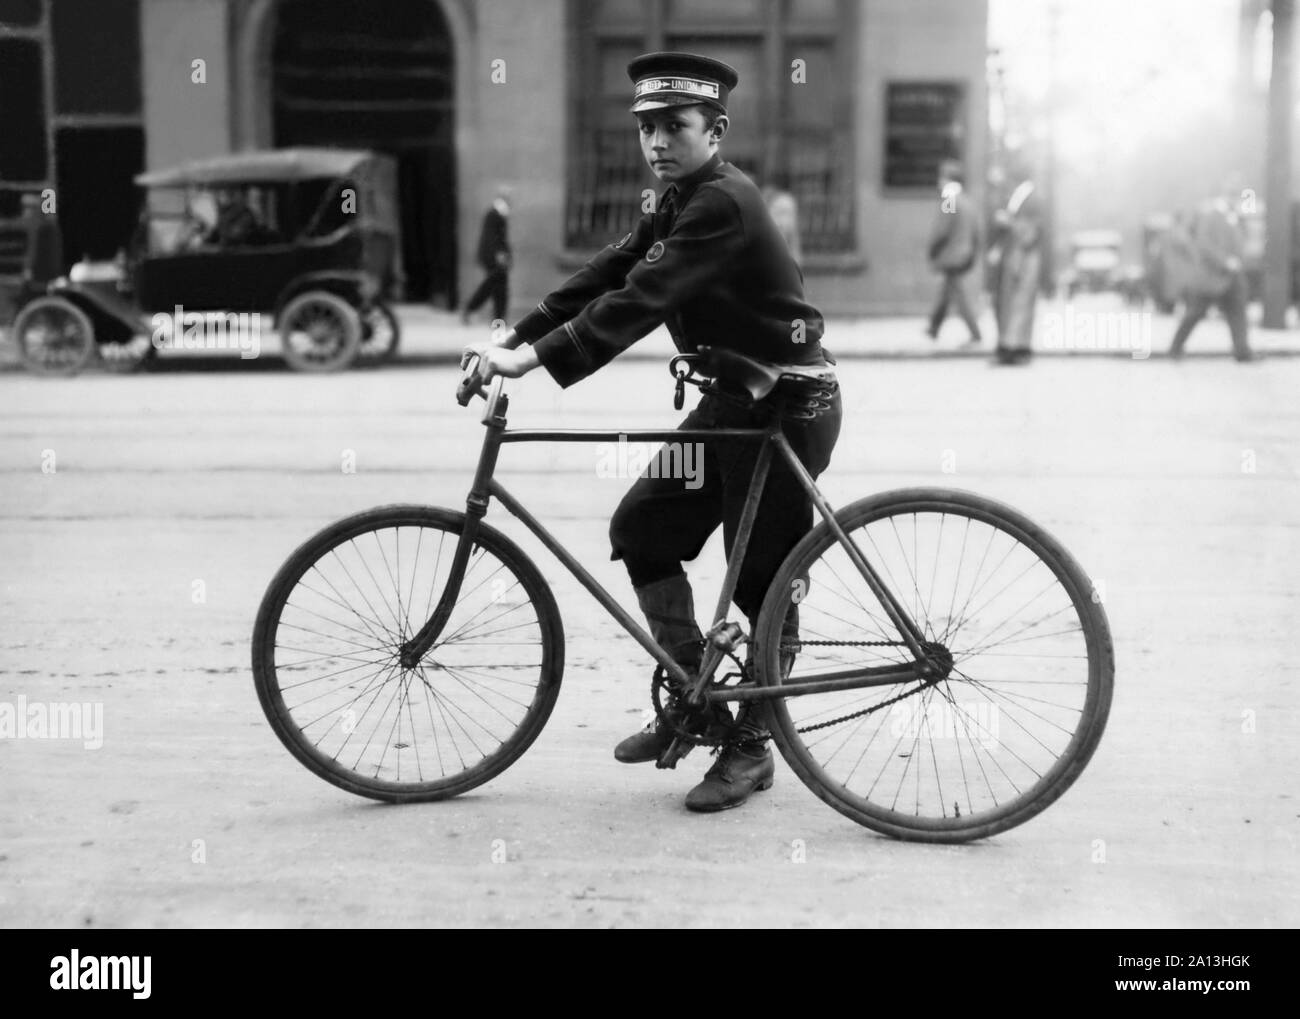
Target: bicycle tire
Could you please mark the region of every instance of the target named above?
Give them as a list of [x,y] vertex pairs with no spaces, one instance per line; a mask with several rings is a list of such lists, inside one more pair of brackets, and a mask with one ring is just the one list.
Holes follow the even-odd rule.
[[[558,697],[564,667],[564,635],[561,617],[548,584],[528,557],[504,535],[481,521],[454,612],[436,645],[417,669],[407,670],[396,663],[396,648],[423,624],[442,589],[437,587],[445,544],[449,558],[467,518],[460,512],[414,505],[390,505],[366,511],[335,522],[305,542],[288,558],[268,586],[257,615],[252,644],[252,664],[256,690],[264,712],[278,738],[300,763],[323,779],[354,794],[389,802],[417,802],[451,798],[488,781],[516,761],[539,735]],[[367,666],[376,666],[379,686],[364,710],[368,713],[390,682],[396,682],[389,701],[402,695],[373,775],[320,748],[326,737],[306,733],[322,704],[302,712],[303,701],[287,704],[284,693],[314,683],[335,681],[312,699],[323,699],[342,689],[336,702],[348,704],[326,731],[339,730],[331,739],[346,748],[356,721],[356,704],[374,688],[374,678],[348,703],[349,690],[366,677],[338,678]],[[285,623],[285,611],[296,591],[309,592],[312,605],[350,607],[338,588],[350,584],[369,606],[340,626],[354,636],[329,636],[319,647],[299,646],[305,639],[293,633],[294,644],[279,644],[280,629],[305,631],[300,623]],[[454,645],[498,633],[482,627],[519,611],[523,604],[530,605],[535,616],[517,616],[501,630],[527,630],[511,638],[536,633],[540,661],[521,666],[510,662],[451,665],[437,656],[454,654]],[[475,706],[470,694],[514,726],[491,752],[483,752],[466,723],[475,721],[463,702]],[[393,585],[390,593],[371,574],[374,590],[352,577],[347,558],[362,562],[359,547],[350,543],[372,534]],[[305,681],[293,673],[312,661],[277,664],[277,648],[287,653],[321,653],[327,668],[350,658],[363,663]],[[423,697],[440,773],[437,778],[425,777],[416,730],[425,724],[412,707],[411,687]],[[488,605],[512,604],[482,623],[456,614],[490,580]],[[402,568],[401,543],[403,530],[419,533],[408,582]],[[426,536],[440,536],[433,572],[421,573],[420,560]],[[531,685],[531,700],[525,703],[499,691],[502,684]],[[461,769],[447,773],[442,748],[449,732]],[[402,590],[408,586],[408,606],[415,608],[427,582],[429,592],[424,609],[413,616],[402,608]],[[457,725],[479,756],[470,764],[456,738]],[[393,576],[381,532],[391,531],[397,571]],[[402,760],[410,760],[414,753],[415,775],[402,779]],[[481,647],[528,646],[529,641],[489,642]],[[315,568],[312,584],[332,587],[330,596],[302,581]],[[500,565],[485,578],[479,568],[490,558]],[[499,588],[495,576],[504,570],[515,582]],[[509,702],[524,708],[517,720],[506,716]],[[403,739],[402,707],[407,707],[410,740]],[[295,605],[293,617],[324,614]],[[395,748],[394,763],[385,763],[390,744]],[[428,678],[441,673],[442,690]],[[368,751],[377,726],[357,761]],[[476,724],[491,734],[492,728],[479,720]],[[513,679],[494,674],[513,670]],[[391,612],[395,626],[390,626],[384,611]],[[376,660],[360,658],[367,650]],[[352,580],[333,583],[345,574]],[[526,684],[535,667],[536,680]],[[383,597],[384,610],[374,606]]]
[[[920,778],[927,765],[924,752],[916,753],[922,728],[930,735],[930,751],[948,734],[935,735],[928,714],[933,698],[926,698],[919,716],[913,707],[913,721],[909,724],[904,710],[903,740],[909,727],[917,731],[906,753],[897,752],[901,765],[884,751],[889,737],[876,752],[884,760],[875,785],[890,767],[904,775],[916,758],[917,809],[912,813],[883,805],[849,787],[852,771],[844,781],[833,777],[809,744],[817,740],[828,742],[830,737],[813,737],[831,726],[805,717],[802,726],[791,714],[792,705],[805,705],[797,710],[806,717],[809,703],[844,693],[775,699],[768,703],[774,740],[789,766],[816,795],[845,816],[875,831],[904,840],[953,843],[988,837],[1024,823],[1058,799],[1074,783],[1094,753],[1104,730],[1113,692],[1114,662],[1113,644],[1105,613],[1086,574],[1064,547],[1045,530],[1012,508],[973,493],[939,488],[915,488],[887,492],[855,502],[836,514],[837,521],[862,549],[862,539],[871,525],[890,520],[904,558],[907,554],[896,521],[911,515],[914,536],[920,531],[919,514],[940,513],[939,540],[934,559],[933,576],[939,576],[945,517],[979,522],[1026,548],[1059,582],[1077,619],[1087,661],[1086,688],[1070,740],[1031,785],[1000,803],[993,794],[993,807],[961,814],[959,797],[950,816],[941,782],[939,754],[932,757],[940,816],[920,816]],[[780,686],[785,682],[798,682],[796,674],[784,682],[779,662],[782,623],[791,604],[799,600],[797,582],[804,582],[800,617],[817,585],[809,580],[822,557],[834,548],[844,554],[825,521],[811,531],[788,555],[769,589],[755,631],[758,682],[764,686]],[[958,707],[949,690],[940,693],[939,708],[953,707],[951,713],[956,722],[950,744],[941,747],[946,767],[954,757],[961,759],[961,777],[967,778],[963,736],[978,764],[980,749],[989,754],[1002,749],[997,724],[971,727],[966,718],[978,723],[969,710]],[[1024,719],[1039,712],[1046,719],[1048,711],[1067,719],[1075,709],[1064,711],[1045,697],[1063,695],[1050,689],[1040,697],[1026,695],[1021,691],[1005,692],[1007,682],[1026,683],[1038,680],[976,680],[957,665],[964,660],[954,655],[954,671],[966,680],[947,678],[934,685],[935,691],[950,683],[983,693],[999,683],[1004,684],[996,700],[990,697],[994,710],[1015,708],[1018,714],[1029,700],[1028,712],[1016,724],[1024,729]],[[870,689],[882,691],[873,713],[889,707],[891,712],[922,693],[906,694],[907,683]],[[933,589],[927,602],[919,581],[923,580],[920,552],[912,579],[927,620],[935,602]],[[948,610],[947,625],[953,626],[953,610],[963,581],[959,564]],[[884,726],[883,715],[854,766],[858,768]],[[1065,659],[1078,656],[1002,653],[1002,657]],[[1023,631],[1012,631],[1012,643],[1039,640],[1029,628],[1030,637],[1016,636]],[[870,635],[890,636],[886,628],[870,621]],[[861,551],[879,572],[870,547]],[[829,557],[820,572],[824,577],[833,571]],[[1072,630],[1040,635],[1065,639]],[[960,620],[951,635],[954,640],[967,620]],[[994,534],[990,534],[985,558],[993,546]],[[860,708],[855,718],[869,718],[865,710]],[[971,582],[972,595],[979,577],[978,570]],[[897,661],[910,660],[910,654],[899,654]],[[964,537],[960,552],[964,559],[967,545]],[[999,667],[1008,670],[1017,667],[1014,663]],[[1061,680],[1042,681],[1064,686]],[[1049,663],[1047,669],[1066,668]],[[1012,768],[1020,767],[1014,759],[1009,761]],[[972,600],[968,595],[963,614]],[[1014,550],[1008,548],[1003,563]],[[1021,736],[1013,728],[1011,737]],[[896,741],[894,751],[903,749]]]

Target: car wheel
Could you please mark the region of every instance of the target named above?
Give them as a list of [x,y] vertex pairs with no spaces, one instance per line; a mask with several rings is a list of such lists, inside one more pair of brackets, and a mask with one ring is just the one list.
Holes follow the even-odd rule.
[[14,322],[11,334],[18,347],[24,367],[35,373],[49,375],[74,375],[84,367],[94,353],[94,327],[89,317],[73,303],[62,297],[44,296],[35,299],[23,307]]
[[390,362],[395,358],[399,345],[401,333],[400,323],[392,309],[387,304],[377,303],[370,306],[362,315],[362,336],[360,348],[360,359],[362,363],[373,365]]
[[279,328],[284,359],[293,369],[301,371],[331,371],[347,367],[355,360],[360,346],[362,329],[358,312],[344,299],[328,291],[314,290],[298,295],[287,304],[279,316]]

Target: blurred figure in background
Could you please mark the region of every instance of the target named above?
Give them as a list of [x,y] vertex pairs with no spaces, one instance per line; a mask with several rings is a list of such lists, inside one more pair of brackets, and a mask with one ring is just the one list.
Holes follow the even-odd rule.
[[255,242],[261,230],[261,223],[246,194],[240,188],[220,189],[217,193],[217,218],[214,226],[206,239],[206,243],[223,246],[236,246]]
[[798,205],[794,195],[786,188],[784,180],[775,177],[772,182],[763,187],[761,192],[768,209],[782,236],[796,265],[802,269],[801,242],[798,219]]
[[1246,308],[1248,296],[1243,261],[1243,242],[1234,205],[1236,191],[1228,190],[1225,194],[1203,205],[1192,219],[1189,231],[1192,249],[1191,273],[1187,284],[1185,311],[1172,340],[1169,354],[1173,358],[1181,358],[1189,335],[1213,304],[1219,308],[1229,328],[1235,359],[1241,363],[1255,359],[1248,345]]
[[1187,301],[1187,290],[1196,268],[1196,244],[1192,242],[1192,213],[1185,208],[1175,213],[1161,246],[1161,269],[1166,311],[1174,311],[1174,305]]
[[43,292],[48,283],[63,274],[62,240],[56,216],[43,210],[41,193],[32,192],[21,195],[21,221],[26,238],[24,259],[22,269],[22,288],[33,293]]
[[928,245],[928,258],[931,268],[942,275],[942,284],[926,332],[931,339],[936,339],[951,304],[968,329],[968,344],[981,343],[979,328],[965,291],[964,277],[975,264],[980,244],[978,214],[971,199],[964,193],[963,182],[964,176],[959,162],[948,160],[941,164],[939,172],[940,203]]
[[1022,364],[1031,358],[1035,305],[1042,267],[1043,203],[1033,183],[1025,179],[1013,192],[1005,210],[999,210],[997,220],[1000,228],[997,287],[995,295],[995,310],[999,333],[995,360],[1000,364]]
[[486,273],[485,278],[471,296],[462,313],[462,322],[468,324],[473,313],[490,297],[492,301],[492,320],[504,322],[508,303],[508,274],[511,264],[511,251],[508,238],[508,221],[511,192],[510,188],[503,186],[498,189],[496,196],[484,216],[478,247],[477,260]]

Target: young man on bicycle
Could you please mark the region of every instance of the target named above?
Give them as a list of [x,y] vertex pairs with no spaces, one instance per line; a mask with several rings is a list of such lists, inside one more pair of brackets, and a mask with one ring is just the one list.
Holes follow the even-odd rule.
[[[732,67],[710,58],[685,53],[652,53],[628,64],[642,153],[655,176],[668,186],[630,232],[605,248],[502,338],[465,347],[462,368],[477,355],[476,373],[484,384],[494,376],[519,377],[541,364],[563,388],[584,379],[664,322],[679,351],[690,353],[700,346],[722,347],[777,366],[825,367],[822,315],[804,299],[802,276],[753,181],[719,156],[719,144],[729,130],[726,102],[739,77]],[[720,523],[730,551],[757,455],[756,442],[705,442],[703,482],[689,486],[653,464],[624,497],[611,522],[612,559],[623,559],[653,637],[690,673],[698,669],[704,647],[682,561],[693,560]],[[810,500],[787,465],[777,456],[771,467],[733,599],[754,627],[768,585],[783,560],[813,524]],[[727,724],[732,735],[703,781],[687,795],[686,807],[704,812],[734,807],[771,784],[774,766],[761,713],[742,709],[735,723],[725,711],[686,720],[693,726]],[[783,431],[797,456],[815,479],[827,466],[840,429],[841,406],[835,383],[801,420],[783,420]],[[771,396],[750,404],[707,393],[682,423],[681,428],[762,428],[785,395],[779,388]],[[658,719],[650,728],[619,743],[614,756],[627,764],[658,760],[675,737]],[[786,632],[795,633],[793,613]]]

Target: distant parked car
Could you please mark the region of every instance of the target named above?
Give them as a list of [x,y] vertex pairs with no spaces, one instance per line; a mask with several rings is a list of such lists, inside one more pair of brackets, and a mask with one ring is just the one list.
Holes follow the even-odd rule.
[[1070,261],[1059,282],[1068,299],[1081,292],[1092,293],[1123,290],[1125,275],[1121,262],[1122,236],[1117,230],[1090,230],[1076,233],[1070,239]]
[[284,359],[296,370],[319,371],[345,368],[359,359],[379,361],[393,356],[399,340],[398,321],[381,299],[381,287],[391,270],[398,234],[395,206],[395,166],[391,158],[367,151],[303,148],[224,155],[138,175],[135,183],[148,190],[137,231],[115,263],[79,263],[71,273],[25,301],[14,320],[12,337],[30,371],[72,374],[96,357],[105,367],[129,370],[155,355],[152,321],[181,306],[189,328],[190,313],[215,320],[245,313],[269,313],[280,335]]

